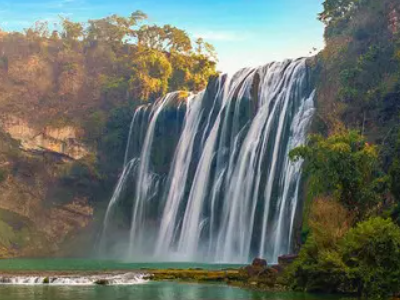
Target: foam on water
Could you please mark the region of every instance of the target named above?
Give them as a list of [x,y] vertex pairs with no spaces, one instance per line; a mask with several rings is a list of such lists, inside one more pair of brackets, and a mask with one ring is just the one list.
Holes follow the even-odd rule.
[[115,285],[128,285],[143,284],[147,282],[144,274],[126,273],[127,274],[113,275],[103,275],[81,276],[51,276],[47,277],[41,276],[0,276],[0,285],[40,285],[44,284],[49,285],[66,285],[70,286],[77,285],[92,285],[96,284]]

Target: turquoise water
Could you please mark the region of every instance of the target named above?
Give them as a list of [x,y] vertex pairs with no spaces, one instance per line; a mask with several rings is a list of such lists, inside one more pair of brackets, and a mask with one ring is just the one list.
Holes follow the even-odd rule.
[[0,261],[0,272],[3,271],[100,271],[123,270],[157,269],[161,269],[176,268],[180,269],[197,268],[209,269],[210,270],[241,267],[243,265],[221,264],[187,263],[130,263],[118,261],[97,260],[79,259],[5,259]]
[[[170,282],[148,282],[128,286],[118,285],[103,286],[95,285],[82,286],[32,285],[0,285],[0,300],[229,300],[290,300],[338,300],[335,297],[297,293],[281,293],[261,292],[214,284],[193,284]],[[240,267],[240,265],[234,265],[190,263],[128,263],[113,261],[109,261],[78,259],[9,259],[0,261],[0,277],[2,272],[15,272],[19,273],[41,271],[75,271],[80,272],[89,271],[135,270],[157,268],[193,268],[218,269]]]
[[161,283],[149,283],[130,286],[88,286],[78,287],[56,286],[0,286],[0,299],[3,300],[251,300],[317,300],[328,299],[333,300],[336,298],[331,297],[292,293],[271,293],[251,291],[232,287],[216,285],[192,284],[183,284],[165,282]]

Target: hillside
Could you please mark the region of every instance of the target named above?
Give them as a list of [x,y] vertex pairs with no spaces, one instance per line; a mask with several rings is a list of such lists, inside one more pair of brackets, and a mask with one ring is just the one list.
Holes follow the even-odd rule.
[[215,52],[212,46],[201,39],[192,42],[186,32],[170,25],[158,26],[149,24],[145,21],[147,16],[141,12],[135,12],[127,17],[115,15],[81,24],[62,18],[56,27],[41,21],[23,32],[0,32],[0,241],[0,257],[65,254],[63,245],[78,235],[83,236],[82,252],[92,248],[96,227],[99,223],[121,167],[123,154],[131,119],[136,106],[152,102],[165,93],[176,90],[189,91],[199,91],[205,87],[210,77],[217,75],[215,68]]

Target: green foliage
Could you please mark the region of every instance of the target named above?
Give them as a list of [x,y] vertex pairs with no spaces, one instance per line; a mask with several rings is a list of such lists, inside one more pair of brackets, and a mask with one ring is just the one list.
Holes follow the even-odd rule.
[[314,200],[312,205],[309,220],[310,233],[305,244],[302,247],[299,257],[291,267],[288,272],[289,281],[293,288],[308,291],[335,292],[340,291],[346,279],[347,268],[344,264],[338,252],[338,243],[347,232],[352,222],[351,214],[339,203],[332,199],[321,199]]
[[[170,25],[159,26],[143,23],[147,17],[144,13],[137,11],[128,16],[113,15],[103,18],[80,23],[64,18],[60,19],[61,31],[50,34],[46,23],[40,22],[25,32],[2,33],[0,40],[1,57],[0,70],[8,71],[0,75],[0,83],[3,88],[0,92],[0,110],[17,115],[21,115],[36,124],[45,120],[58,120],[62,117],[65,122],[77,124],[87,123],[87,111],[95,112],[102,111],[106,116],[111,109],[125,105],[131,101],[152,101],[168,92],[178,89],[196,91],[203,89],[211,76],[216,76],[216,54],[211,44],[201,41],[201,50],[194,49],[192,41],[185,31]],[[30,112],[35,106],[35,113]],[[49,124],[39,124],[45,126]]]
[[343,240],[340,251],[344,261],[348,268],[348,276],[354,287],[362,296],[376,298],[389,297],[394,295],[400,291],[400,228],[391,221],[380,218],[373,218],[365,222],[358,224],[356,228],[350,230]]
[[395,148],[395,150],[393,154],[393,161],[391,166],[389,170],[390,180],[390,187],[392,195],[396,198],[396,200],[400,202],[400,132],[397,137]]
[[102,150],[100,157],[104,170],[107,172],[114,170],[118,167],[120,167],[121,161],[121,157],[123,157],[127,140],[128,140],[129,129],[129,125],[132,118],[132,114],[134,110],[134,105],[129,106],[121,107],[116,108],[111,111],[108,119],[99,145]]
[[319,16],[319,19],[325,23],[326,25],[330,25],[332,23],[336,23],[344,19],[349,17],[349,15],[356,6],[360,1],[358,0],[325,0],[323,4],[324,10]]
[[132,96],[136,99],[146,100],[153,98],[157,98],[166,93],[168,89],[168,83],[172,73],[172,67],[166,55],[161,52],[147,49],[144,49],[144,51],[140,51],[134,59],[132,68],[133,74],[129,82],[129,88]]
[[83,125],[85,129],[85,139],[89,144],[93,145],[93,144],[97,145],[103,133],[107,118],[106,114],[102,111],[97,111],[88,116]]
[[399,224],[400,224],[400,132],[397,132],[396,139],[393,153],[390,153],[391,158],[392,162],[389,169],[389,176],[390,190],[395,200],[395,203],[391,213],[393,220]]
[[363,132],[371,142],[381,143],[383,137],[397,121],[397,117],[400,113],[400,106],[396,104],[397,86],[400,82],[399,69],[400,65],[397,59],[399,36],[392,33],[388,26],[388,20],[391,6],[396,4],[396,0],[356,0],[326,0],[324,4],[324,11],[321,15],[321,19],[326,23],[325,35],[326,47],[319,56],[319,63],[320,73],[317,79],[317,97],[320,101],[319,109],[321,113],[321,119],[326,123],[328,131],[335,131],[342,122],[346,128],[355,128]]
[[292,160],[305,159],[306,163],[305,171],[310,175],[310,187],[311,191],[314,196],[323,195],[331,195],[338,200],[349,209],[352,209],[356,214],[358,218],[362,218],[381,200],[381,196],[386,187],[386,178],[379,175],[378,170],[378,155],[376,147],[367,143],[363,136],[354,131],[350,131],[344,133],[334,134],[325,139],[319,135],[312,135],[308,146],[301,146],[291,151],[290,156]]
[[303,246],[298,259],[294,263],[288,270],[289,275],[287,275],[293,289],[310,292],[323,292],[327,293],[344,292],[343,284],[347,279],[347,268],[337,251],[326,249],[319,249],[319,245],[314,241],[312,234]]
[[[312,233],[303,247],[298,258],[288,271],[287,277],[294,289],[313,292],[329,292],[357,294],[367,298],[389,298],[400,291],[400,228],[391,221],[380,218],[373,218],[359,224],[332,243],[321,243],[320,234],[331,235],[330,230],[323,227],[323,224],[319,223],[319,233],[314,226]],[[338,223],[337,231],[341,229]]]

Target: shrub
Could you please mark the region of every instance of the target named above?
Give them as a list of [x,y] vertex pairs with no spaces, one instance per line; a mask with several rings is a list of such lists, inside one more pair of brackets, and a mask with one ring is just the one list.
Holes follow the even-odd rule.
[[[391,221],[380,218],[373,218],[358,224],[355,228],[351,229],[336,243],[325,244],[317,237],[321,234],[314,230],[303,247],[298,258],[288,271],[287,277],[293,288],[305,291],[338,292],[345,293],[355,293],[363,297],[376,299],[387,298],[400,292],[400,228]],[[326,231],[321,226],[320,231]]]
[[329,293],[343,291],[344,293],[345,289],[341,287],[347,280],[347,267],[343,262],[338,252],[334,249],[325,249],[319,245],[313,234],[311,234],[307,240],[300,253],[299,258],[295,261],[293,265],[289,267],[287,277],[291,287],[297,290],[312,292],[322,292]]
[[319,198],[313,201],[310,216],[309,225],[312,232],[317,243],[325,248],[332,248],[347,232],[350,229],[353,222],[353,218],[349,212],[338,202],[330,198]]
[[316,292],[336,292],[345,290],[344,284],[347,280],[347,268],[342,260],[338,250],[339,241],[347,232],[350,229],[353,219],[348,211],[338,202],[330,198],[319,198],[314,201],[311,208],[309,225],[311,233],[301,251],[298,259],[290,268],[287,275],[289,281],[293,288],[305,291]]
[[372,218],[367,221],[358,224],[356,228],[350,230],[343,240],[341,249],[343,260],[349,269],[348,274],[353,286],[359,294],[366,297],[381,298],[388,297],[400,292],[400,228],[391,221],[380,218]]

